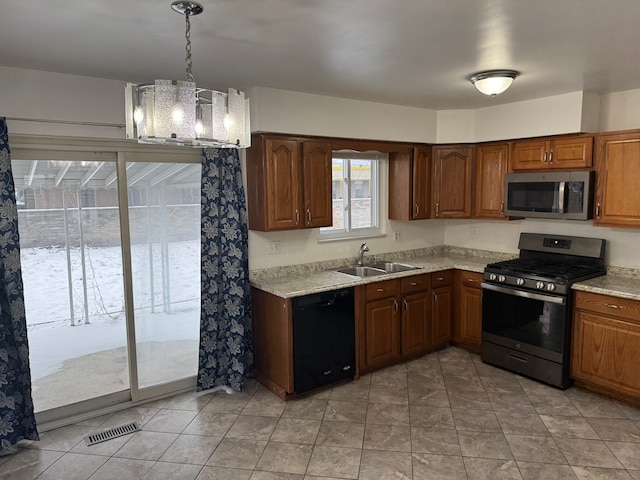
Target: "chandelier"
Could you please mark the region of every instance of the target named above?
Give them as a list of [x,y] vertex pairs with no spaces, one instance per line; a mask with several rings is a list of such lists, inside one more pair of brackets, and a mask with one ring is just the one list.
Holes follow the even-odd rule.
[[186,42],[186,80],[156,80],[151,84],[126,83],[125,89],[126,138],[137,139],[139,143],[167,144],[202,147],[248,148],[251,142],[249,110],[249,98],[245,99],[244,93],[231,88],[226,93],[197,87],[192,73],[190,16],[202,13],[203,7],[195,2],[185,1],[176,1],[171,4],[172,10],[185,16],[186,26],[185,36]]

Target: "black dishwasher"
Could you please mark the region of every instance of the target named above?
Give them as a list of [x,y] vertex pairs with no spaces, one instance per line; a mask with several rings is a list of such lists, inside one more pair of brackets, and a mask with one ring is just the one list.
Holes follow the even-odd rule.
[[294,389],[296,393],[301,393],[341,379],[352,378],[355,374],[355,325],[353,288],[343,289],[293,298],[293,343],[294,365]]

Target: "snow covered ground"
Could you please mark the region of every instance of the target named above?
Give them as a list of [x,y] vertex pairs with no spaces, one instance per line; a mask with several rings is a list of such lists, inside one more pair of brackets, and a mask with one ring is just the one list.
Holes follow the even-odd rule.
[[[126,326],[124,310],[124,294],[121,251],[120,247],[86,247],[85,252],[85,267],[87,282],[87,302],[85,307],[81,256],[79,248],[72,249],[70,254],[73,307],[70,300],[66,249],[57,248],[24,248],[21,253],[32,378],[34,382],[34,400],[38,405],[38,381],[66,369],[79,368],[77,382],[89,381],[80,372],[85,371],[74,360],[91,354],[119,349],[120,355],[126,354]],[[195,374],[197,366],[197,344],[199,336],[200,239],[193,241],[170,243],[168,258],[170,313],[163,311],[161,252],[159,245],[155,245],[150,256],[148,244],[132,246],[132,266],[134,282],[134,295],[136,342],[141,345],[164,344],[161,349],[139,348],[140,384],[157,381],[157,373],[145,372],[141,365],[153,365],[162,359],[147,357],[169,351],[179,345],[189,350],[172,353],[194,358],[186,363],[187,372],[172,372],[166,381]],[[153,264],[153,281],[155,313],[151,313],[151,264]],[[71,326],[72,310],[76,326]],[[87,311],[89,323],[85,323]]]

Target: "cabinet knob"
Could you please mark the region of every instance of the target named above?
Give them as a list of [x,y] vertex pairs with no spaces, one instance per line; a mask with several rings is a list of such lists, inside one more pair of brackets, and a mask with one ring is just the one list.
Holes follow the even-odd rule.
[[404,312],[406,313],[408,310],[408,303],[406,299],[403,300],[403,304]]
[[553,150],[551,150],[549,154],[549,161],[548,159],[549,164],[552,164],[553,162]]
[[436,203],[435,210],[435,215],[438,216],[439,214],[439,203]]
[[307,222],[310,223],[311,223],[312,217],[310,209],[307,209]]
[[474,279],[468,278],[467,281],[473,283],[477,283],[478,281]]
[[419,213],[419,205],[417,204],[415,204],[415,212],[414,217],[417,217]]
[[543,155],[543,160],[541,160],[545,163],[547,163],[547,154],[546,151]]
[[296,225],[298,225],[300,220],[300,215],[298,210],[296,208]]
[[600,218],[600,209],[601,207],[600,202],[597,202],[596,209],[596,218]]
[[394,311],[397,312],[398,312],[398,304],[397,300],[394,300]]
[[501,206],[500,209],[502,214],[504,215],[504,202],[505,201],[501,202]]
[[384,292],[384,288],[377,288],[377,292]]

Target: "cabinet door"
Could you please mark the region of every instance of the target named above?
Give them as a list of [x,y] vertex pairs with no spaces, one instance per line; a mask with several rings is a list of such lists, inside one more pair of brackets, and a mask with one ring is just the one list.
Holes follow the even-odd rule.
[[602,135],[599,139],[596,154],[596,172],[597,182],[596,189],[594,223],[600,225],[640,227],[640,190],[638,186],[638,178],[640,178],[640,130],[632,133],[622,134]]
[[399,306],[395,297],[385,299],[367,302],[365,309],[365,334],[366,338],[365,347],[365,356],[366,368],[378,368],[393,363],[398,360],[400,356],[399,317]]
[[547,152],[549,144],[546,139],[519,141],[514,143],[512,149],[512,169],[516,171],[521,170],[537,170],[547,168]]
[[574,378],[619,392],[637,399],[640,394],[640,369],[636,367],[640,364],[640,324],[610,317],[599,313],[581,310],[577,310],[574,316],[571,371]]
[[433,147],[433,179],[432,183],[433,189],[432,218],[471,218],[471,180],[473,147]]
[[320,142],[310,142],[304,141],[302,145],[304,188],[304,227],[320,227],[331,226],[333,222],[332,201],[332,152],[330,143]]
[[389,170],[388,219],[407,221],[413,219],[413,197],[412,193],[413,159],[411,153],[405,152],[391,152],[389,155]]
[[475,200],[474,217],[482,218],[506,219],[503,213],[504,209],[504,180],[508,167],[508,157],[509,147],[507,143],[502,144],[478,146],[476,153],[476,191]]
[[453,300],[453,290],[452,286],[446,286],[432,289],[431,336],[431,346],[440,346],[445,344],[451,340],[451,328]]
[[430,218],[431,182],[431,149],[427,148],[414,148],[413,153],[412,191],[413,195],[412,216],[414,220]]
[[272,139],[266,139],[266,149],[265,153],[267,180],[267,227],[274,230],[299,228],[301,224],[300,211],[301,207],[301,174],[298,142],[294,140]]
[[593,164],[593,137],[589,136],[583,137],[574,137],[555,139],[551,144],[547,159],[549,167],[554,168],[568,169],[573,168],[590,168]]
[[408,356],[417,355],[424,351],[430,344],[429,318],[430,314],[430,299],[427,292],[422,292],[406,296],[402,298],[402,356]]
[[411,153],[403,152],[392,152],[389,156],[389,197],[388,218],[396,220],[414,220],[430,218],[431,182],[431,149],[424,147],[415,147]]
[[454,317],[453,340],[458,344],[477,353],[480,353],[482,324],[482,291],[481,286],[482,278],[482,274],[473,272],[456,271],[456,303]]

